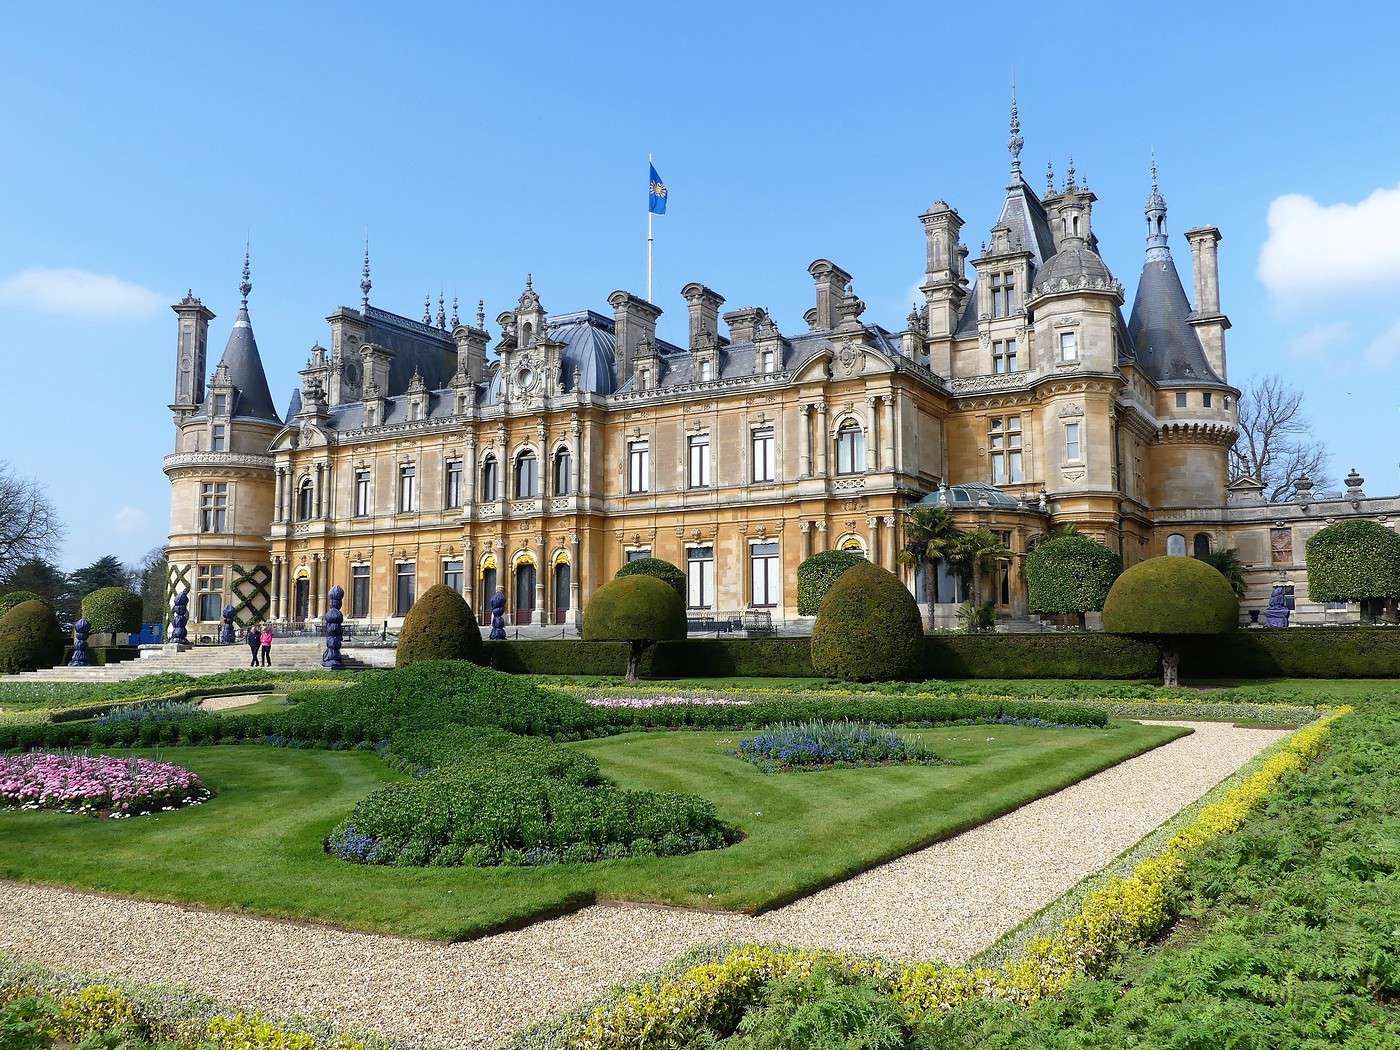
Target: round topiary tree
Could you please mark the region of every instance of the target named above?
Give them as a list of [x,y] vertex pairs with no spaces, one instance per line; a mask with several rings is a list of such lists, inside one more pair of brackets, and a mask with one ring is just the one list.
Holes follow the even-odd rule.
[[417,599],[406,617],[400,631],[395,666],[402,668],[416,662],[430,660],[465,660],[484,665],[484,647],[478,623],[470,606],[454,588],[440,584],[432,587]]
[[17,590],[0,596],[0,616],[10,609],[24,602],[31,601],[42,601],[41,596],[33,592],[22,590]]
[[93,633],[131,634],[141,631],[143,603],[140,595],[122,587],[105,587],[92,592],[82,599],[81,608],[82,616],[88,620]]
[[921,677],[924,660],[924,633],[916,600],[894,574],[863,560],[844,571],[831,586],[818,610],[811,643],[812,666],[822,675],[850,681],[909,680]]
[[813,555],[799,564],[797,571],[797,611],[799,616],[815,616],[823,600],[834,582],[848,569],[866,560],[860,555],[846,550],[828,550]]
[[1103,609],[1103,625],[1106,632],[1142,636],[1156,641],[1162,653],[1163,685],[1175,687],[1179,684],[1179,644],[1184,636],[1229,633],[1238,627],[1239,602],[1226,577],[1202,560],[1179,556],[1163,556],[1142,561],[1123,572],[1112,585]]
[[674,565],[664,560],[651,557],[646,557],[627,562],[619,569],[614,578],[623,578],[635,575],[647,576],[658,579],[674,588],[684,604],[686,597],[686,574]]
[[615,578],[595,591],[585,611],[582,637],[587,641],[621,641],[629,643],[627,680],[635,680],[641,657],[646,648],[658,641],[686,638],[687,624],[683,600],[673,587],[651,575],[631,575]]
[[1310,598],[1314,601],[1360,602],[1364,619],[1374,619],[1379,606],[1400,595],[1400,535],[1377,522],[1365,520],[1350,520],[1336,523],[1320,530],[1308,539],[1305,546]]
[[56,666],[62,660],[66,638],[63,631],[50,607],[37,599],[19,603],[0,616],[0,673],[17,673]]
[[1122,572],[1122,557],[1105,545],[1084,535],[1075,533],[1047,538],[1026,556],[1024,568],[1028,592],[1028,610],[1034,613],[1075,614],[1079,627],[1084,626],[1086,612],[1102,610],[1113,582]]

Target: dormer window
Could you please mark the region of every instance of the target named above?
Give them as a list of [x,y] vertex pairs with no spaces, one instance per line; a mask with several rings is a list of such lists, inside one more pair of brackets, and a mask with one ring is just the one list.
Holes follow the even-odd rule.
[[699,382],[713,382],[713,365],[710,360],[706,359],[700,362],[699,367]]
[[775,353],[771,350],[765,350],[760,352],[760,371],[764,374],[772,374],[775,369]]
[[1015,283],[1015,275],[1009,272],[991,274],[992,314],[994,318],[1006,317],[1014,314],[1019,308]]
[[214,403],[213,414],[216,416],[223,416],[227,414],[227,395],[223,394],[216,394],[214,397]]

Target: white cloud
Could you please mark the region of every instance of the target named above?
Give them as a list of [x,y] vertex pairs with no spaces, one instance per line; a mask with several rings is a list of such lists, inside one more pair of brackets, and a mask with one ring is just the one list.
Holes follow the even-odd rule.
[[115,512],[113,519],[113,530],[122,535],[131,535],[139,533],[145,529],[148,517],[145,511],[136,507],[124,505]]
[[1341,286],[1400,283],[1400,184],[1393,188],[1380,188],[1358,203],[1321,204],[1307,195],[1291,194],[1275,198],[1270,204],[1267,218],[1269,234],[1259,253],[1258,277],[1275,297],[1282,298],[1335,291]]
[[1375,338],[1368,346],[1365,351],[1366,360],[1373,365],[1382,366],[1391,364],[1400,358],[1400,321],[1397,321],[1388,329]]
[[1293,356],[1306,358],[1315,357],[1346,339],[1350,334],[1350,324],[1344,320],[1313,327],[1303,332],[1290,343],[1289,350]]
[[149,316],[159,310],[165,301],[164,297],[140,285],[115,276],[70,268],[30,268],[0,280],[0,303],[61,314],[94,317],[131,318]]

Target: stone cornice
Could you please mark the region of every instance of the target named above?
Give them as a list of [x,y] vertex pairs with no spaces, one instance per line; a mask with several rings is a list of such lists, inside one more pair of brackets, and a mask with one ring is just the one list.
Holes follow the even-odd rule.
[[274,466],[274,456],[267,454],[257,454],[200,451],[171,453],[163,458],[163,470],[169,476],[191,472],[207,472],[212,469],[250,473],[265,473],[271,476]]
[[1163,443],[1186,444],[1214,444],[1230,448],[1238,438],[1238,427],[1232,423],[1203,420],[1177,420],[1160,422],[1158,432],[1158,440]]

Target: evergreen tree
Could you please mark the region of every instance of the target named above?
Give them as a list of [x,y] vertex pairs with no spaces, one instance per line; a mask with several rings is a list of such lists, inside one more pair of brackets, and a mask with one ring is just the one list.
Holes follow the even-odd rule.
[[21,590],[35,593],[53,610],[61,624],[69,624],[78,618],[78,599],[73,593],[69,577],[50,562],[41,558],[31,558],[19,564],[0,584],[0,594]]
[[70,575],[70,589],[79,600],[83,597],[99,589],[107,587],[117,587],[133,589],[136,583],[133,573],[114,555],[107,555],[96,559],[93,563],[73,571]]
[[164,545],[152,549],[146,554],[137,568],[136,573],[139,583],[138,589],[143,601],[143,623],[164,623],[167,617],[166,591],[168,570],[168,562]]

